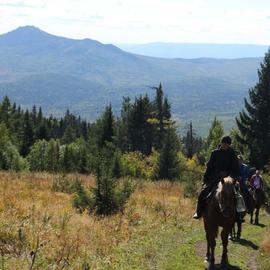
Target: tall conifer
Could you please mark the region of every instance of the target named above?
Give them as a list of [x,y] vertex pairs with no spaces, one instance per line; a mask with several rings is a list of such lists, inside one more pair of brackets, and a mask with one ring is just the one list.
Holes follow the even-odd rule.
[[248,146],[249,152],[249,157],[251,165],[255,166],[259,168],[263,168],[269,162],[270,156],[270,48],[264,58],[263,62],[262,62],[258,71],[258,83],[253,87],[249,91],[249,100],[245,99],[245,110],[239,113],[239,115],[236,119],[236,121],[240,134],[237,138],[241,143]]

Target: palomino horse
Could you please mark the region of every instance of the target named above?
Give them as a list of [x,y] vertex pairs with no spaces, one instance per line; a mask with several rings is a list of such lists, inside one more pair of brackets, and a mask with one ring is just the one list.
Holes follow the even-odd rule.
[[264,204],[265,200],[265,198],[264,191],[261,189],[255,189],[250,191],[251,196],[251,201],[250,218],[250,222],[252,225],[253,221],[253,215],[255,209],[255,222],[254,224],[258,225],[259,223],[259,215],[260,207]]
[[223,228],[221,234],[222,242],[223,246],[223,250],[221,262],[221,267],[226,268],[228,261],[227,253],[228,237],[232,229],[235,219],[235,196],[234,181],[230,176],[221,180],[219,184],[215,194],[208,199],[206,205],[205,210],[203,216],[207,242],[207,251],[206,258],[208,262],[208,270],[215,269],[215,257],[214,253],[216,244],[216,239],[218,232],[218,228],[219,226]]

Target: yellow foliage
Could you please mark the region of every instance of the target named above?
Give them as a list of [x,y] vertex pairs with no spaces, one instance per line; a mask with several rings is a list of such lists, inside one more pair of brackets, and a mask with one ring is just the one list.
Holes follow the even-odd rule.
[[[156,182],[142,182],[132,195],[126,207],[122,213],[109,217],[102,218],[86,213],[79,214],[72,206],[72,195],[52,191],[53,180],[59,176],[42,173],[12,173],[0,172],[0,243],[1,251],[4,257],[3,262],[6,270],[20,269],[21,270],[28,269],[33,261],[33,254],[35,254],[34,269],[83,269],[82,265],[87,261],[91,269],[103,269],[104,262],[113,263],[117,255],[117,247],[124,245],[129,241],[142,241],[143,237],[155,227],[165,222],[174,224],[189,220],[193,207],[189,199],[184,198],[181,185],[164,181]],[[84,185],[88,187],[94,185],[95,179],[90,176],[80,176]],[[156,208],[160,204],[160,210]]]
[[150,179],[153,177],[154,168],[158,158],[158,154],[155,150],[149,157],[145,156],[140,152],[134,151],[136,152],[124,153],[121,160],[122,168],[124,175],[133,177],[137,178]]

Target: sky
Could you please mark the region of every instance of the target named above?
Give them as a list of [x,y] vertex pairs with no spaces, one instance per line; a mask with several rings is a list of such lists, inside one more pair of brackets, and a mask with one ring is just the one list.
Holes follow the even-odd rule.
[[89,38],[98,40],[104,43],[134,43],[167,42],[210,43],[255,44],[270,45],[270,0],[264,0],[139,0],[0,0],[0,34],[8,32],[20,26],[33,25],[52,34],[78,39]]

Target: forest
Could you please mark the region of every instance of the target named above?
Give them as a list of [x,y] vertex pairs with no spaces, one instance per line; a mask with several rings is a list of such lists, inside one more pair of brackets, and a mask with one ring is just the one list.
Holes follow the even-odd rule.
[[[130,259],[134,269],[152,269],[148,263],[161,269],[165,269],[160,255],[168,255],[166,262],[168,269],[174,269],[191,249],[191,245],[200,244],[203,238],[202,232],[190,220],[195,198],[200,186],[205,166],[212,151],[217,148],[224,133],[223,123],[214,117],[207,138],[197,136],[192,123],[187,126],[185,135],[180,136],[177,122],[172,118],[171,105],[161,84],[153,87],[155,95],[152,99],[145,95],[141,95],[135,98],[123,97],[120,116],[116,116],[110,103],[97,120],[91,123],[67,111],[62,118],[48,117],[44,116],[41,108],[23,109],[5,96],[0,105],[0,161],[2,193],[0,219],[2,269],[52,269],[93,269],[124,269]],[[243,155],[250,168],[262,170],[265,183],[265,191],[268,198],[270,194],[269,162],[270,154],[270,95],[269,91],[270,79],[270,52],[268,50],[258,72],[258,83],[249,90],[249,98],[245,99],[245,106],[236,119],[236,126],[230,132],[236,152]],[[261,251],[256,258],[262,269],[268,269],[269,261],[265,255],[270,252],[270,243],[269,234],[258,233],[259,228],[248,228],[246,234],[258,244],[257,249]],[[177,260],[166,253],[178,248],[172,240],[175,236],[182,240],[183,249],[178,250],[181,257]],[[190,265],[200,265],[199,256],[192,253]],[[128,249],[135,250],[141,247],[137,255],[128,256]],[[264,212],[262,219],[265,224],[269,223],[268,213]],[[169,243],[167,249],[162,249],[162,241]],[[251,254],[252,250],[246,249],[246,255]],[[191,242],[185,242],[189,233]],[[198,234],[192,234],[193,229],[198,230]],[[233,247],[239,251],[240,247]]]

